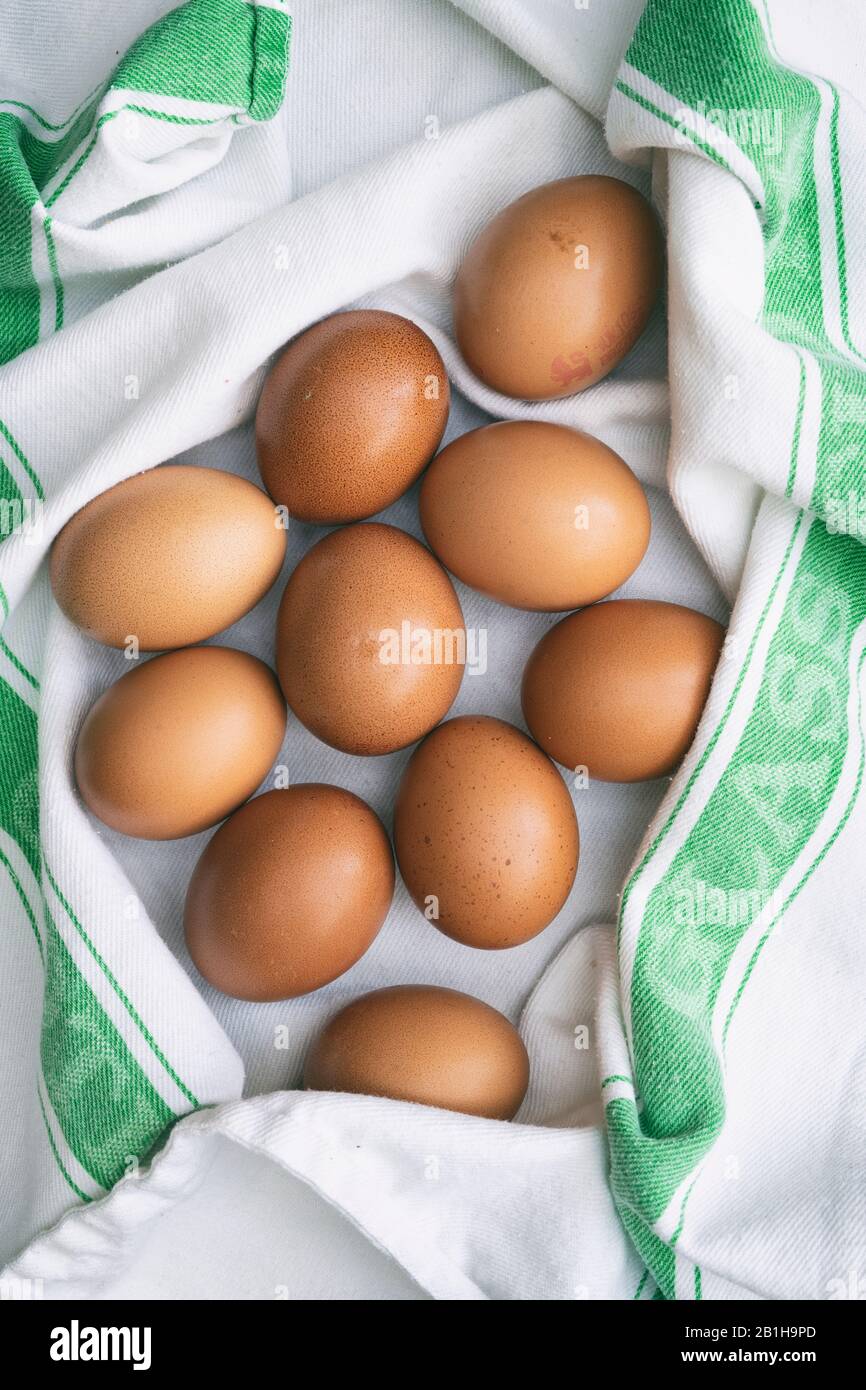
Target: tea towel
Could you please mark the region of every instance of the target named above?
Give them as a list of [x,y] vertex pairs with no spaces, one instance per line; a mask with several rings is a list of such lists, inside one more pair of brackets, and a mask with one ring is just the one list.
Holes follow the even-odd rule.
[[[0,428],[7,516],[0,568],[8,616],[3,632],[3,947],[13,988],[3,1021],[9,1272],[61,1294],[97,1294],[153,1216],[174,1210],[206,1171],[217,1136],[267,1156],[320,1192],[437,1298],[861,1298],[864,1286],[863,857],[864,445],[863,84],[857,65],[865,25],[853,0],[821,16],[802,0],[659,0],[613,6],[555,0],[472,0],[426,7],[365,3],[353,23],[332,7],[193,0],[178,9],[137,3],[93,39],[89,74],[62,62],[62,19],[40,2],[45,34],[6,6],[2,176]],[[409,313],[438,341],[460,397],[452,430],[495,416],[550,418],[596,431],[669,496],[733,610],[724,654],[694,746],[664,796],[594,787],[578,806],[587,861],[592,845],[610,873],[608,900],[591,917],[574,895],[539,955],[504,953],[486,987],[493,1003],[530,995],[522,1021],[537,1081],[517,1124],[505,1127],[381,1101],[290,1092],[305,1037],[341,992],[288,1013],[289,1053],[265,1059],[260,1026],[213,998],[185,964],[176,924],[187,851],[157,861],[101,836],[75,799],[69,768],[75,730],[89,702],[122,668],[63,624],[47,592],[43,557],[58,527],[96,491],[182,452],[255,476],[247,426],[266,361],[287,338],[324,313],[368,301]],[[539,181],[589,170],[616,173],[652,193],[667,233],[668,398],[660,321],[624,367],[587,395],[540,408],[496,397],[465,371],[451,339],[447,288],[471,236],[494,211]],[[483,607],[509,673],[461,695],[517,719],[512,674],[538,628]],[[328,108],[321,72],[365,69],[395,121],[364,131],[364,112]],[[423,26],[453,67],[436,109],[409,70],[402,24]],[[406,935],[415,973],[485,993],[474,964]],[[716,599],[687,565],[674,535],[651,580],[709,612]],[[644,811],[647,828],[630,869],[614,852],[616,821]],[[308,107],[284,102],[290,11],[295,22],[291,70]],[[268,607],[237,636],[267,654]],[[292,755],[297,769],[331,770],[301,739]],[[341,135],[315,163],[316,121]],[[374,773],[334,765],[333,780],[364,779]],[[300,149],[286,114],[307,122]],[[324,44],[304,50],[304,21]],[[411,527],[411,497],[393,517]],[[391,959],[384,939],[369,970]],[[371,986],[362,970],[344,990]]]

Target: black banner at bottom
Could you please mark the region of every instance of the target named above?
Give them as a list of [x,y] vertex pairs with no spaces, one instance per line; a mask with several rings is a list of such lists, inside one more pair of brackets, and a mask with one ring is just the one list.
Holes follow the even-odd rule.
[[[0,1325],[27,1369],[64,1376],[72,1373],[99,1374],[100,1369],[141,1374],[183,1371],[255,1374],[255,1368],[285,1357],[290,1348],[304,1349],[304,1376],[309,1377],[309,1358],[316,1344],[325,1353],[328,1375],[333,1375],[341,1349],[353,1371],[370,1370],[376,1346],[390,1365],[407,1329],[391,1316],[380,1332],[370,1325],[370,1310],[364,1312],[364,1334],[360,1339],[341,1327],[340,1335],[306,1341],[312,1327],[308,1306],[293,1307],[285,1302],[54,1302],[26,1296],[22,1289],[22,1298],[0,1301]],[[601,1303],[579,1300],[579,1307],[569,1306],[561,1330],[567,1335],[577,1335],[612,1354],[618,1374],[631,1365],[660,1373],[673,1366],[813,1366],[824,1371],[850,1365],[863,1318],[855,1301],[811,1303],[729,1302],[701,1303]],[[490,1351],[490,1327],[483,1314],[475,1327]],[[433,1343],[424,1339],[424,1371],[429,1375]],[[285,1376],[294,1378],[301,1367],[285,1363]],[[520,1323],[513,1315],[509,1330],[519,1338]],[[410,1364],[407,1351],[400,1354],[404,1375]]]

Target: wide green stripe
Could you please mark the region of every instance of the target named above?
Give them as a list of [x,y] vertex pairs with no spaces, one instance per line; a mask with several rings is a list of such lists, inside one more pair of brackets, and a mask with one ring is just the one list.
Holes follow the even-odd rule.
[[[45,933],[41,941],[46,976],[41,1047],[42,1069],[52,1106],[70,1149],[86,1171],[106,1188],[121,1176],[130,1158],[146,1154],[176,1117],[155,1090],[73,960],[46,908]],[[18,843],[38,882],[41,878],[39,830],[37,726],[35,714],[7,682],[0,680],[0,746],[5,751],[0,771],[0,826]],[[198,1103],[169,1065],[142,1020],[78,922],[73,919],[86,944],[157,1057],[194,1108]],[[38,939],[38,927],[26,893],[4,855],[4,859]]]
[[[34,274],[32,245],[35,208],[39,201],[40,189],[69,156],[92,123],[95,104],[91,102],[80,113],[59,140],[42,141],[27,128],[20,117],[8,112],[0,112],[0,365],[38,342],[41,320],[41,291]],[[62,290],[58,293],[59,280],[50,224],[44,230],[55,289],[55,321],[62,320]],[[44,495],[32,473],[39,497]],[[29,473],[30,466],[22,459]]]
[[84,1203],[88,1203],[93,1199],[79,1187],[72,1178],[62,1159],[55,1142],[50,1123],[37,1087],[37,1097],[47,1137],[52,1154],[63,1177],[74,1194]]
[[[154,1145],[175,1116],[156,1093],[77,968],[46,910],[45,932],[41,942],[46,975],[41,1044],[42,1070],[54,1112],[71,1150],[86,1171],[106,1188],[121,1175],[130,1157],[143,1154]],[[18,843],[38,882],[40,875],[37,727],[35,714],[10,685],[0,679],[0,746],[5,751],[0,772],[0,826]],[[14,872],[13,880],[38,938],[33,908]]]
[[269,119],[276,114],[283,102],[291,33],[291,20],[288,15],[269,8],[257,8],[256,12],[255,49],[251,96],[248,107],[248,113],[252,119],[260,121]]
[[[46,910],[46,928],[41,942],[46,970],[42,1034],[42,1065],[44,1081],[60,1126],[79,1164],[105,1188],[120,1177],[129,1159],[149,1151],[176,1117],[150,1083],[76,965]],[[16,841],[39,882],[40,876],[38,757],[35,714],[7,682],[0,679],[0,746],[5,750],[0,769],[0,826]],[[195,1107],[195,1098],[175,1075],[129,1000],[114,982],[129,1012],[169,1074]],[[39,934],[24,888],[12,874],[34,930]],[[88,937],[89,950],[111,976]]]
[[127,1045],[74,962],[46,908],[46,973],[41,1050],[43,1076],[57,1120],[71,1151],[86,1172],[107,1190],[122,1176],[131,1159],[143,1156],[155,1145],[176,1118],[136,1062]]
[[259,9],[240,0],[193,0],[163,17],[140,37],[119,64],[112,86],[200,101],[222,103],[238,107],[263,120],[276,113],[283,86],[275,82],[275,69],[286,62],[290,28],[288,15],[269,9]]
[[18,144],[21,122],[12,115],[0,112],[0,171],[3,175],[0,190],[0,364],[10,360],[37,341],[40,321],[40,292],[33,275],[31,248],[31,214],[38,196],[31,177],[20,155]]
[[167,1073],[193,1107],[198,1108],[199,1102],[173,1069],[127,995],[90,938],[59,887],[47,864],[44,864],[46,876],[70,920],[132,1020]]
[[37,880],[40,876],[40,852],[38,830],[38,764],[36,715],[30,707],[6,681],[0,679],[0,747],[4,751],[0,768],[0,826],[20,847]]

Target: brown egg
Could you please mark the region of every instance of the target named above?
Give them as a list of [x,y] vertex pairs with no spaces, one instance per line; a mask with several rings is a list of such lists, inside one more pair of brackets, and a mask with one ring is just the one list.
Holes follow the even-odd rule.
[[406,746],[421,737],[445,715],[459,690],[465,659],[465,632],[460,604],[447,574],[424,546],[401,530],[377,523],[355,525],[328,534],[304,556],[289,579],[278,614],[276,663],[286,700],[299,720],[318,737],[337,749],[354,754],[381,754]]
[[607,176],[585,175],[541,185],[505,208],[483,229],[469,249],[454,285],[454,327],[459,346],[467,365],[488,387],[521,399],[549,399],[576,394],[606,376],[629,351],[643,331],[658,293],[661,275],[660,231],[651,207],[631,185]]
[[280,748],[286,725],[286,710],[273,672],[262,662],[246,653],[223,647],[197,647],[170,653],[142,662],[112,685],[94,704],[81,727],[75,752],[75,776],[83,801],[102,822],[130,836],[159,840],[187,836],[216,824],[249,797],[264,779]]
[[230,472],[180,465],[166,465],[132,477],[96,497],[71,518],[55,540],[51,554],[51,582],[57,602],[73,623],[101,643],[120,648],[136,637],[141,652],[175,648],[199,642],[232,624],[261,599],[277,577],[285,554],[286,536],[270,499],[259,488]]
[[464,434],[441,451],[425,473],[420,496],[420,516],[426,539],[437,556],[460,580],[502,602],[525,609],[564,610],[596,601],[624,582],[642,560],[650,537],[650,511],[641,485],[621,458],[598,439],[563,426],[545,422],[519,421],[493,424]]
[[438,929],[466,945],[487,949],[509,947],[524,943],[544,929],[562,908],[576,874],[579,847],[578,826],[569,792],[555,767],[526,736],[509,724],[491,717],[468,716],[451,719],[428,736],[411,757],[399,787],[394,816],[394,844],[401,873],[413,900]]
[[206,847],[193,873],[186,899],[184,926],[189,953],[202,975],[225,994],[248,1000],[263,1001],[295,997],[316,989],[343,974],[365,953],[385,920],[393,895],[394,869],[390,844],[379,819],[364,801],[340,787],[311,783],[268,792],[253,799],[221,826]]
[[381,989],[354,1000],[331,1019],[307,1056],[304,1077],[306,1089],[360,1093],[427,1105],[487,1118],[509,1120],[516,1114],[527,1090],[529,1075],[528,1055],[518,1032],[502,1014],[476,998],[450,989],[415,985]]
[[415,481],[439,444],[449,412],[449,384],[440,354],[425,333],[412,321],[382,310],[340,312],[318,323],[290,343],[271,370],[261,395],[256,418],[257,449],[262,479],[274,500],[303,522],[326,525],[366,518],[390,505]]
[[586,608],[561,620],[538,643],[528,661],[523,678],[522,701],[526,723],[538,743],[550,756],[571,769],[586,768],[590,777],[606,781],[635,782],[672,773],[692,742],[709,690],[724,638],[724,629],[712,619],[684,606],[647,600],[618,600]]

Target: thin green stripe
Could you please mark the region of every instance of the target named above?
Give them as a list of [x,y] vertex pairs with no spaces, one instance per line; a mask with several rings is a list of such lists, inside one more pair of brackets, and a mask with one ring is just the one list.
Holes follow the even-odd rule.
[[602,1090],[609,1085],[619,1082],[632,1086],[634,1085],[632,1078],[625,1075],[612,1074],[606,1077],[601,1083]]
[[630,99],[656,117],[688,137],[705,155],[730,173],[734,172],[726,160],[713,148],[682,122],[676,121],[666,112],[620,79],[616,83],[616,88]]
[[31,685],[36,691],[40,691],[40,685],[37,679],[32,675],[9,647],[5,640],[0,635],[0,649],[15,668]]
[[32,468],[23,451],[5,424],[0,419],[0,433],[7,442],[21,465],[25,470],[33,485],[40,500],[44,500],[45,495],[41,482]]
[[702,1276],[700,1268],[696,1264],[694,1271],[694,1295],[696,1301],[702,1301]]
[[47,864],[45,870],[49,881],[64,909],[90,952],[162,1066],[194,1108],[199,1108],[200,1103],[183,1082],[171,1066],[105,961],[91,941],[59,887]]
[[34,117],[41,127],[49,132],[59,133],[66,129],[89,103],[104,89],[106,83],[102,82],[84,98],[67,118],[59,124],[53,124],[41,115],[35,108],[24,102],[18,100],[7,98],[0,99],[0,107],[10,106],[27,112]]
[[93,1199],[81,1189],[74,1181],[65,1166],[58,1151],[43,1103],[37,1087],[37,1096],[51,1150],[62,1175],[73,1192],[85,1203],[90,1203]]
[[49,267],[51,272],[55,295],[55,331],[59,331],[63,327],[64,309],[64,290],[59,274],[55,242],[53,237],[52,226],[53,219],[48,215],[44,220],[43,224]]
[[639,1300],[649,1277],[649,1270],[645,1269],[643,1274],[639,1282],[635,1293],[633,1297],[633,1301]]
[[849,327],[847,263],[844,228],[840,157],[839,153],[838,126],[840,104],[838,93],[834,86],[833,91],[833,109],[830,128],[830,148],[832,180],[833,184],[836,243],[840,298],[840,312],[844,341],[849,348],[860,361],[866,362],[866,357],[857,349],[852,340]]
[[44,948],[36,917],[23,886],[20,881],[14,868],[2,849],[0,849],[0,861],[6,869],[16,890],[31,924],[37,943],[40,955],[44,961]]
[[289,43],[290,27],[288,12],[229,0],[192,0],[163,16],[134,43],[119,63],[112,85],[139,92],[203,102],[217,102],[244,110],[258,120],[273,115],[277,109]]
[[66,189],[73,178],[80,170],[95,147],[98,140],[99,133],[103,126],[119,114],[119,110],[105,113],[97,120],[93,133],[86,147],[75,163],[52,194],[44,200],[46,208],[51,207]]
[[[40,691],[40,682],[29,671],[9,647],[4,638],[0,635],[0,650],[4,651],[7,657],[15,668],[20,672],[36,691]],[[0,582],[0,605],[3,609],[3,621],[7,618],[10,611],[8,599],[2,584]]]
[[215,117],[195,117],[178,115],[135,104],[126,104],[122,109],[127,110],[169,123],[192,126],[203,126],[216,124],[229,119],[228,115],[222,115]]
[[169,123],[186,126],[211,126],[227,120],[226,116],[203,118],[180,116],[135,104],[129,103],[121,107],[104,113],[98,118],[89,142],[75,163],[52,194],[45,201],[46,208],[54,205],[57,200],[66,190],[74,177],[79,173],[97,145],[100,132],[103,126],[123,112],[130,111]]
[[697,1173],[685,1193],[681,1203],[680,1213],[677,1225],[669,1242],[672,1248],[675,1246],[681,1234],[684,1224],[687,1205],[691,1194],[694,1188],[700,1174]]
[[788,478],[786,488],[786,497],[791,498],[795,481],[798,463],[799,446],[804,409],[806,385],[806,374],[805,361],[802,354],[798,352],[800,371],[799,393],[792,444]]

